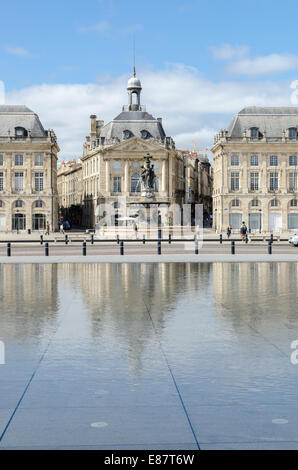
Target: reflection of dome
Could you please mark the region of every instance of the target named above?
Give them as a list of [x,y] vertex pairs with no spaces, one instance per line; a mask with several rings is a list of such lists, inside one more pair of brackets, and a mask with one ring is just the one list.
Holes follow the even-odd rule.
[[130,89],[136,89],[134,88],[142,89],[141,83],[139,79],[135,76],[134,76],[129,79],[127,88]]

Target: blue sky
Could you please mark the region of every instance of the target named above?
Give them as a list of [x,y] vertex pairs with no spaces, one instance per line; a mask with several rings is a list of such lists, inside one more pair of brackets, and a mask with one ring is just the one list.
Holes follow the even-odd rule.
[[290,83],[298,78],[298,61],[297,32],[298,3],[292,0],[277,2],[262,0],[243,3],[237,1],[162,0],[140,1],[132,0],[72,0],[41,2],[36,0],[16,1],[1,5],[0,62],[0,78],[5,84],[7,103],[26,104],[39,113],[45,128],[53,127],[58,135],[61,148],[61,159],[80,156],[83,138],[88,132],[90,114],[96,113],[107,122],[115,116],[126,101],[126,82],[132,70],[132,42],[135,34],[137,71],[143,83],[143,99],[154,116],[163,116],[167,134],[174,136],[179,147],[191,147],[193,138],[203,147],[211,147],[214,133],[228,124],[233,114],[247,105],[292,105]]

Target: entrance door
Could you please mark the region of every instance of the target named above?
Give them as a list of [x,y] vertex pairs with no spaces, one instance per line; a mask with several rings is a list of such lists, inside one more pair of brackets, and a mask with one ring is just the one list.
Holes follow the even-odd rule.
[[288,215],[288,229],[290,230],[294,230],[298,229],[298,213],[291,213],[289,214]]
[[271,212],[270,214],[269,212],[269,231],[281,231],[282,229],[282,214],[280,213]]
[[232,227],[233,230],[240,230],[240,228],[242,224],[242,214],[240,213],[230,213],[229,216],[229,223]]
[[12,230],[14,231],[25,230],[26,228],[26,216],[23,214],[14,214],[12,217]]
[[0,231],[5,231],[6,229],[6,216],[4,214],[0,214]]
[[262,217],[260,213],[253,213],[249,214],[249,227],[251,230],[252,231],[259,231],[261,230],[262,222]]
[[36,231],[45,230],[46,228],[46,216],[42,214],[34,214],[32,218],[32,230]]

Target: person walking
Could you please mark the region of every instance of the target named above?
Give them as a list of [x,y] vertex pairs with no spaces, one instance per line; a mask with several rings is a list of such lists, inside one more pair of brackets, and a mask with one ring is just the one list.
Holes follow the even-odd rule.
[[245,223],[246,222],[242,222],[242,225],[240,229],[240,233],[241,235],[242,241],[245,241],[246,236],[247,232],[247,227]]
[[46,235],[49,235],[50,233],[50,225],[48,221],[47,220],[46,227]]
[[227,230],[227,235],[228,239],[229,239],[231,235],[232,227],[231,225],[228,225]]
[[64,232],[64,227],[63,222],[61,222],[60,227],[60,233],[63,234]]
[[135,238],[138,239],[138,227],[135,221],[133,223],[133,228],[135,232]]

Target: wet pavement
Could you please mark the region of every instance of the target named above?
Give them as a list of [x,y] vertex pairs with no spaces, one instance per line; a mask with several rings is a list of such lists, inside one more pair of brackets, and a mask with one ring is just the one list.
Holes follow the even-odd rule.
[[0,265],[0,340],[5,343],[6,363],[0,367],[0,449],[90,449],[298,449],[298,402],[297,398],[298,366],[291,363],[291,343],[298,339],[297,283],[298,263],[156,263],[139,264],[22,264]]

